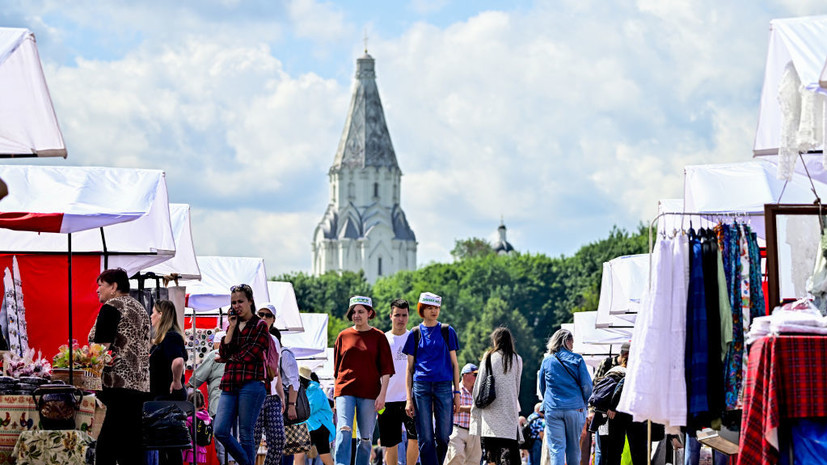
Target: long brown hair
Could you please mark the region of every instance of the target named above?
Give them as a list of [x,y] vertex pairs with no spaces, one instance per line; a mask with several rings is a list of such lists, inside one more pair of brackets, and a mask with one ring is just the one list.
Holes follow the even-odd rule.
[[178,325],[176,308],[172,302],[168,300],[158,300],[155,304],[154,308],[161,314],[161,318],[155,333],[155,337],[153,341],[154,346],[162,343],[168,331],[171,330],[175,331],[183,337],[184,333]]
[[491,341],[491,348],[486,352],[486,356],[498,351],[502,352],[503,358],[503,363],[504,373],[507,373],[516,354],[511,333],[509,329],[503,326],[500,326],[493,331],[490,337]]

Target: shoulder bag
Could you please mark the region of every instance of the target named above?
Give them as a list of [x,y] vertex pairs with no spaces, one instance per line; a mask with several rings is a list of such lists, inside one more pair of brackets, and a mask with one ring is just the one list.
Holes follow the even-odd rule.
[[481,383],[474,401],[474,403],[477,408],[484,408],[491,404],[496,399],[495,384],[495,380],[494,378],[490,360],[490,352],[486,357],[485,361],[486,375],[481,381],[477,381]]
[[[554,353],[555,356],[558,361],[563,367],[566,371],[575,381],[579,389],[581,384],[579,378],[580,377],[575,377],[575,376],[568,367],[564,364],[560,358],[558,353]],[[588,403],[588,399],[584,399],[584,402]],[[581,397],[582,395],[582,390],[581,392]]]

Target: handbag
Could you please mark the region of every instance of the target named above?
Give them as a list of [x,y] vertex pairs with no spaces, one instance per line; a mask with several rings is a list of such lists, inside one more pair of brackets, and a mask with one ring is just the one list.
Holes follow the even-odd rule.
[[303,422],[309,418],[310,414],[310,410],[309,401],[306,394],[306,389],[304,383],[300,382],[300,386],[297,393],[295,409],[296,407],[296,418],[292,420],[288,418],[287,409],[285,409],[283,417],[284,424],[285,426]]
[[488,354],[485,361],[486,375],[482,380],[476,396],[474,400],[474,405],[478,408],[484,408],[491,404],[496,399],[495,382],[490,361],[490,354]]
[[285,443],[283,451],[283,455],[291,455],[308,451],[311,446],[311,438],[306,423],[298,423],[300,424],[285,425],[284,429],[285,433]]

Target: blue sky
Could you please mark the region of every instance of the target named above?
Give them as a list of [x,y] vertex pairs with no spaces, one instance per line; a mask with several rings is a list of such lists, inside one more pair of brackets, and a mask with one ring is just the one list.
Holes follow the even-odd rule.
[[377,67],[378,83],[398,160],[403,171],[402,205],[419,241],[418,262],[447,261],[455,239],[475,236],[493,239],[501,215],[509,228],[509,239],[518,250],[558,255],[571,253],[584,243],[604,237],[614,224],[629,228],[654,216],[658,199],[681,196],[683,165],[750,159],[771,18],[825,13],[821,1],[674,1],[652,0],[471,1],[421,0],[393,2],[256,1],[226,0],[170,2],[11,0],[0,13],[0,26],[31,28],[35,35],[69,153],[68,160],[29,160],[24,163],[100,165],[165,169],[171,201],[192,204],[195,246],[200,255],[264,256],[269,274],[310,269],[312,231],[325,210],[328,193],[327,176],[344,122],[356,59],[362,52],[365,32]]

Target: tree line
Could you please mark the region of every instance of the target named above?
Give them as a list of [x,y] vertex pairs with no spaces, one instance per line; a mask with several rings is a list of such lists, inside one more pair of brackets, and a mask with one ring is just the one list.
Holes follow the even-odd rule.
[[632,233],[614,226],[607,237],[584,246],[571,256],[550,257],[542,254],[520,253],[497,255],[485,240],[478,238],[457,240],[452,251],[453,263],[432,263],[414,271],[403,271],[379,279],[372,285],[367,282],[362,272],[329,272],[318,277],[301,272],[283,274],[273,279],[292,282],[301,312],[327,313],[331,316],[328,333],[328,342],[331,347],[338,333],[351,325],[344,317],[349,297],[353,295],[372,296],[377,315],[371,324],[384,331],[390,330],[389,303],[396,298],[408,299],[412,307],[409,328],[421,321],[415,309],[419,293],[430,290],[444,298],[439,321],[451,324],[457,331],[460,341],[459,366],[469,362],[478,364],[489,344],[489,334],[498,326],[507,326],[514,336],[516,348],[524,361],[520,397],[523,414],[529,414],[536,401],[536,378],[548,338],[564,323],[571,322],[573,312],[597,310],[603,262],[621,256],[648,252],[648,228],[641,225]]

